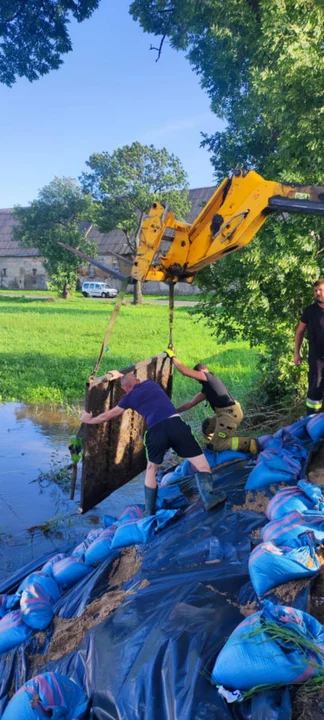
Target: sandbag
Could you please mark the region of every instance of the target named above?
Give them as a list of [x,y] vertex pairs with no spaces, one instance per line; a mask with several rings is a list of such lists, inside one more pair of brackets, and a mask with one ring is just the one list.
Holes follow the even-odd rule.
[[84,561],[85,559],[85,554],[89,546],[100,536],[103,531],[102,527],[91,530],[84,540],[79,545],[75,547],[71,554],[74,557],[76,557]]
[[134,544],[147,543],[153,538],[155,531],[163,529],[168,522],[177,514],[178,510],[158,510],[154,516],[149,516],[137,521],[129,521],[124,523],[117,528],[112,540],[112,549],[115,549],[129,546]]
[[[240,459],[244,459],[248,457],[248,455],[239,451],[226,450],[218,452],[204,449],[204,454],[211,468]],[[162,476],[160,483],[161,487],[175,482],[181,478],[192,476],[194,475],[195,471],[189,459],[186,459],[175,468]]]
[[314,576],[319,572],[320,564],[316,555],[314,545],[314,540],[306,534],[300,538],[301,547],[286,551],[278,547],[271,542],[260,543],[252,552],[249,559],[249,571],[252,584],[256,593],[259,597],[263,596],[266,592],[282,584],[290,581]]
[[324,517],[323,513],[309,511],[301,513],[295,511],[288,514],[283,517],[268,523],[261,531],[263,540],[267,542],[270,541],[278,546],[299,547],[300,543],[299,536],[304,533],[310,530],[314,533],[316,543],[324,543]]
[[7,652],[11,649],[16,647],[29,638],[33,630],[24,622],[21,610],[16,610],[6,614],[0,621],[0,655]]
[[64,590],[73,586],[85,577],[92,569],[81,560],[82,559],[72,556],[63,559],[54,564],[52,568],[53,577],[60,586]]
[[143,508],[138,505],[132,505],[126,507],[122,512],[117,520],[115,521],[114,525],[117,526],[130,522],[137,521],[143,518]]
[[158,510],[163,509],[177,509],[185,507],[188,505],[188,500],[183,494],[180,489],[178,485],[174,485],[170,486],[160,487],[158,493],[156,504],[156,507]]
[[303,448],[298,439],[293,437],[283,429],[280,435],[274,437],[267,447],[259,456],[256,466],[249,475],[245,488],[248,489],[257,489],[265,486],[269,484],[282,482],[289,483],[294,483],[300,478],[305,461],[307,457],[307,451]]
[[108,528],[103,530],[98,537],[98,538],[91,543],[85,553],[84,562],[90,567],[95,567],[104,561],[108,559],[111,554],[112,543],[112,539],[116,529],[116,525],[113,525]]
[[78,685],[65,676],[51,672],[38,675],[25,683],[21,687],[10,701],[2,716],[2,720],[44,720],[45,717],[55,720],[62,718],[66,720],[85,720],[88,706],[88,699]]
[[51,576],[42,575],[37,572],[29,576],[29,581],[21,594],[20,605],[24,621],[31,627],[40,630],[44,630],[50,623],[53,617],[53,604],[60,598],[61,594],[56,581]]
[[107,528],[116,523],[117,518],[114,516],[107,514],[105,514],[103,519],[104,527]]
[[324,413],[320,413],[315,415],[310,419],[308,418],[307,427],[307,431],[314,442],[316,442],[324,438]]
[[51,558],[45,563],[41,569],[42,574],[52,576],[52,569],[53,565],[59,561],[64,559],[66,557],[66,553],[59,553]]
[[[233,690],[246,691],[263,684],[268,685],[301,683],[324,672],[323,646],[324,640],[324,627],[311,616],[294,608],[275,605],[265,600],[263,610],[245,619],[234,631],[219,654],[212,672],[212,682]],[[313,643],[313,649],[298,647],[297,642],[302,638]],[[288,641],[284,635],[286,628],[296,636],[296,644]],[[277,629],[276,639],[273,637],[275,630],[271,633],[271,627]]]
[[309,419],[308,415],[289,425],[282,428],[275,433],[274,437],[279,437],[283,430],[289,433],[290,435],[299,439],[303,442],[306,442],[310,440],[310,435],[309,437],[308,430],[307,426]]
[[310,509],[324,511],[324,497],[320,488],[305,480],[301,480],[294,486],[280,490],[276,494],[269,502],[266,510],[266,514],[269,520],[274,520],[284,516],[290,512],[297,511],[302,513]]

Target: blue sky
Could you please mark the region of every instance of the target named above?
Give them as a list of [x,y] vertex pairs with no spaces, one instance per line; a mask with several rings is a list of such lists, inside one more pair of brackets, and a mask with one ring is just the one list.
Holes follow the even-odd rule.
[[155,63],[155,53],[149,51],[150,41],[157,45],[157,39],[143,33],[141,28],[128,14],[130,0],[119,0],[113,3],[102,0],[99,8],[90,19],[79,25],[73,22],[71,28],[73,51],[67,55],[61,68],[33,83],[21,78],[11,89],[0,84],[0,145],[1,151],[0,208],[11,207],[16,204],[25,204],[35,198],[39,189],[57,176],[78,177],[83,169],[85,161],[92,152],[110,151],[136,140],[165,148],[179,156],[188,174],[191,188],[214,184],[212,168],[207,151],[200,148],[200,131],[212,133],[224,126],[210,110],[208,97],[200,87],[199,80],[183,54],[175,52],[165,43],[161,59]]

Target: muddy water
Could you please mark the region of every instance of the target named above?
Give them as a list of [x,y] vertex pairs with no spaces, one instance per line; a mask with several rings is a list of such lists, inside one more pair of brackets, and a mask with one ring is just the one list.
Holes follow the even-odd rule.
[[74,501],[69,500],[69,476],[65,469],[70,462],[68,449],[69,439],[79,428],[78,416],[47,408],[8,403],[0,405],[0,582],[16,570],[41,555],[70,549],[83,539],[91,527],[101,524],[104,513],[117,516],[128,503],[143,502],[143,478],[136,479],[117,491],[84,516],[78,514],[80,494],[80,476],[78,480]]

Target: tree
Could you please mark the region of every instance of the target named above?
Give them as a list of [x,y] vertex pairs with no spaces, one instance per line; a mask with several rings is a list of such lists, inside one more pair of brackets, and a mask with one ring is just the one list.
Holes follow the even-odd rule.
[[62,56],[72,50],[72,44],[68,31],[68,27],[71,16],[80,22],[90,17],[94,10],[99,6],[100,0],[1,0],[0,15],[0,82],[12,87],[18,77],[26,77],[29,81],[33,81],[53,70],[59,68],[62,63]]
[[[121,229],[124,233],[131,255],[135,255],[138,245],[141,228],[145,215],[149,210],[153,201],[157,200],[164,204],[168,203],[179,219],[188,213],[191,207],[188,198],[188,183],[187,176],[178,158],[171,154],[164,148],[160,149],[134,142],[116,150],[111,154],[105,152],[91,155],[87,162],[90,172],[83,174],[81,181],[84,189],[92,194],[95,200],[94,222],[101,232],[108,232],[116,228]],[[134,302],[141,302],[141,283],[136,281],[134,285]]]
[[[269,179],[308,184],[323,184],[324,155],[323,102],[324,59],[323,52],[323,24],[324,6],[320,0],[205,0],[133,0],[130,11],[146,31],[168,38],[173,47],[184,51],[210,97],[213,111],[227,122],[225,130],[208,137],[204,135],[203,143],[210,151],[217,181],[236,167],[254,168]],[[215,292],[213,299],[204,305],[203,311],[216,334],[226,339],[242,334],[254,345],[261,343],[263,347],[261,383],[270,400],[288,392],[300,393],[304,386],[305,371],[292,368],[293,335],[302,301],[311,302],[311,283],[323,273],[324,228],[322,220],[291,217],[268,222],[250,246],[200,274],[204,290]],[[216,305],[222,302],[221,311]]]
[[77,269],[85,262],[59,246],[57,242],[63,242],[93,256],[94,252],[94,247],[87,237],[90,227],[88,222],[92,213],[92,200],[90,196],[83,193],[81,189],[72,178],[56,178],[48,185],[43,187],[40,191],[36,200],[32,201],[28,207],[15,207],[14,216],[19,222],[14,231],[15,239],[25,247],[36,247],[44,258],[49,276],[52,284],[62,295],[67,296],[67,286],[75,286]]

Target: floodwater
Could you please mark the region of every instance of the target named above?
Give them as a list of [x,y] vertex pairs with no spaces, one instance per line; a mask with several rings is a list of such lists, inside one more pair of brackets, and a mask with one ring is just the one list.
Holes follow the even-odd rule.
[[17,570],[42,555],[49,555],[71,549],[80,542],[94,525],[101,525],[104,513],[118,516],[127,504],[144,502],[143,491],[143,480],[140,476],[118,490],[85,515],[78,514],[80,495],[80,474],[78,478],[74,501],[69,500],[70,484],[69,473],[65,470],[71,461],[68,449],[69,440],[77,431],[80,423],[77,416],[49,408],[36,406],[26,406],[15,403],[0,404],[0,582]]

